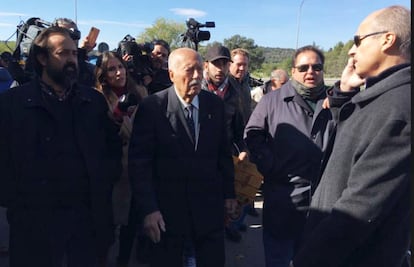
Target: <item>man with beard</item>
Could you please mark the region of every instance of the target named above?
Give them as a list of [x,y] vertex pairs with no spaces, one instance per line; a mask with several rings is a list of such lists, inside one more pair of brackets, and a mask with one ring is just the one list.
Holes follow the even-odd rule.
[[42,31],[34,41],[29,58],[37,77],[30,82],[0,95],[0,175],[0,205],[8,208],[8,219],[10,227],[10,267],[19,266],[96,266],[99,260],[106,257],[107,250],[113,241],[111,194],[113,179],[120,174],[121,144],[117,134],[117,128],[109,120],[107,103],[102,95],[92,88],[77,84],[77,47],[68,30],[61,27],[52,26]]
[[[244,124],[243,117],[242,104],[239,91],[229,82],[229,69],[231,60],[230,56],[230,52],[227,47],[219,45],[214,45],[207,50],[206,57],[206,61],[204,64],[204,77],[202,85],[203,89],[219,96],[224,101],[226,128],[226,132],[228,141],[232,146],[232,155],[238,157],[241,162],[247,157],[246,146],[243,139]],[[228,217],[226,219],[225,235],[228,239],[235,242],[240,242],[242,237],[239,231],[248,229],[243,223],[244,215],[236,221]]]
[[96,43],[91,43],[87,35],[84,39],[83,39],[79,46],[79,41],[81,37],[81,33],[78,29],[77,25],[72,19],[66,18],[56,18],[52,25],[65,28],[69,30],[71,34],[71,37],[75,42],[78,47],[77,52],[79,74],[78,75],[78,83],[89,86],[95,86],[95,77],[94,73],[95,65],[88,62],[88,53],[91,52],[96,45]]

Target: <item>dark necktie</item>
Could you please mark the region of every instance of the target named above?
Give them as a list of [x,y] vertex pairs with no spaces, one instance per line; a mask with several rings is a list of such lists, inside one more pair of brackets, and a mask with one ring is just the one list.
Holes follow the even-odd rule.
[[195,141],[195,126],[193,118],[193,105],[188,105],[190,106],[185,107],[186,112],[185,116],[187,123],[188,126],[192,136],[192,140]]

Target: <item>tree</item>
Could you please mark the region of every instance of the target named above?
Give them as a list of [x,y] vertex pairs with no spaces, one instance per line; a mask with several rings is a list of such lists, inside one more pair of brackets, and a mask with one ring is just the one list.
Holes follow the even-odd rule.
[[150,42],[155,39],[162,39],[169,43],[172,50],[173,49],[179,46],[179,36],[186,31],[186,27],[185,23],[178,23],[174,21],[163,18],[158,18],[151,27],[145,28],[144,32],[138,35],[136,39],[138,43]]
[[260,68],[265,59],[263,55],[263,48],[259,47],[255,44],[253,39],[244,37],[239,35],[234,35],[228,39],[224,39],[223,44],[230,50],[237,48],[241,48],[245,49],[249,52],[250,56],[250,61],[249,66],[250,72],[254,72],[256,70]]
[[6,51],[10,52],[12,53],[15,47],[16,43],[15,41],[8,41],[6,44],[6,41],[0,41],[0,53],[2,53]]
[[324,53],[325,57],[325,64],[324,68],[325,76],[328,77],[340,77],[341,73],[347,62],[348,58],[348,52],[352,46],[353,45],[353,41],[349,41],[345,44],[342,42],[338,42],[335,46]]
[[[290,75],[292,59],[295,50],[290,48],[281,48],[261,47],[256,45],[253,39],[237,35],[235,35],[227,39],[224,39],[223,43],[217,42],[208,43],[207,45],[199,44],[198,51],[202,56],[205,56],[206,50],[211,46],[215,44],[223,45],[227,47],[231,50],[235,48],[243,48],[249,51],[250,57],[250,73],[257,77],[264,78],[268,78],[271,70],[278,68],[285,69]],[[180,23],[162,18],[158,18],[154,23],[153,26],[145,29],[137,38],[137,42],[141,43],[151,41],[155,39],[162,39],[168,42],[173,50],[181,46],[181,35],[187,32],[187,27],[185,23]],[[347,53],[354,43],[351,40],[346,43],[340,42],[326,52],[321,49],[324,53],[325,57],[325,77],[340,77],[343,69],[346,64],[348,57]],[[312,45],[319,48],[314,41]]]

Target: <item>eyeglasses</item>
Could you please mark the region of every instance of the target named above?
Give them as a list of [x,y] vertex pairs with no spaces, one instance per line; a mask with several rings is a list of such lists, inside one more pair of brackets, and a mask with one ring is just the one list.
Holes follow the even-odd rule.
[[354,43],[356,47],[359,47],[361,43],[362,40],[370,36],[372,36],[385,33],[389,32],[387,31],[379,31],[381,32],[376,32],[364,35],[355,35],[354,38]]
[[297,68],[299,72],[304,72],[308,71],[309,67],[312,67],[312,70],[315,71],[322,71],[323,69],[323,64],[315,64],[305,65],[306,64],[302,65],[295,66],[296,70]]

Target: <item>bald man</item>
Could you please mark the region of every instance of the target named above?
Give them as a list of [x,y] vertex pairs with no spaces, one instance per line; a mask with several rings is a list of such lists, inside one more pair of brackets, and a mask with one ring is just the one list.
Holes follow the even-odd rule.
[[269,80],[265,82],[262,86],[256,87],[255,89],[251,90],[252,105],[252,109],[255,109],[254,108],[263,96],[265,94],[278,89],[282,87],[284,84],[288,82],[289,78],[288,72],[282,69],[274,69],[271,73],[270,78]]
[[[365,18],[359,26],[354,37],[354,44],[348,52],[349,59],[341,78],[330,93],[329,103],[332,113],[337,120],[336,138],[331,146],[330,157],[312,199],[311,208],[305,231],[307,235],[302,247],[293,260],[294,267],[323,266],[340,266],[344,267],[381,266],[393,267],[408,266],[407,258],[410,241],[410,182],[412,175],[410,170],[411,142],[411,11],[401,6],[391,6],[374,12]],[[359,87],[365,85],[365,90],[359,92]]]
[[173,85],[167,89],[152,95],[143,100],[136,114],[129,149],[129,171],[134,199],[139,212],[143,219],[144,231],[154,243],[150,258],[150,265],[154,267],[182,267],[185,247],[194,247],[197,266],[224,266],[224,216],[226,207],[228,212],[234,212],[236,204],[234,188],[234,171],[230,148],[226,135],[223,101],[217,96],[201,89],[201,82],[203,74],[203,60],[197,52],[188,48],[178,48],[171,53],[169,59],[169,75]]

